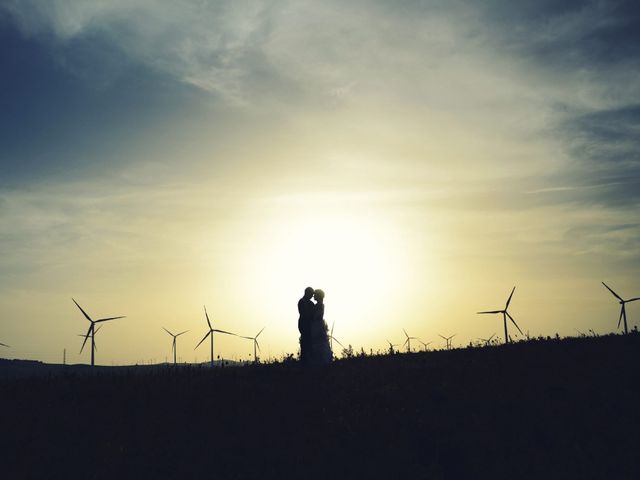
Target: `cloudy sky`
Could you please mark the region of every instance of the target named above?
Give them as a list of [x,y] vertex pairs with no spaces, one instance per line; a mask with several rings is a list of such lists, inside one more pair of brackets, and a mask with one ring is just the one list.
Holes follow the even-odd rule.
[[[616,331],[618,306],[600,282],[604,280],[625,297],[640,296],[640,8],[635,1],[366,1],[48,0],[2,0],[0,10],[0,341],[13,347],[1,355],[59,362],[66,347],[69,362],[88,361],[78,351],[87,323],[70,300],[72,296],[95,317],[126,315],[97,334],[98,363],[129,363],[169,357],[172,339],[161,329],[190,330],[177,343],[183,361],[204,360],[208,352],[193,349],[206,330],[202,307],[205,303],[217,327],[250,336],[266,325],[261,344],[264,357],[297,351],[297,300],[307,285],[326,290],[326,319],[342,342],[374,349],[402,340],[402,327],[439,347],[442,335],[457,333],[457,344],[502,332],[501,319],[475,315],[476,311],[502,307],[513,285],[517,286],[511,309],[522,330],[533,335],[573,335],[591,329],[599,333]],[[224,358],[248,358],[252,342],[220,337],[216,349]],[[628,306],[630,326],[640,324],[640,304]]]

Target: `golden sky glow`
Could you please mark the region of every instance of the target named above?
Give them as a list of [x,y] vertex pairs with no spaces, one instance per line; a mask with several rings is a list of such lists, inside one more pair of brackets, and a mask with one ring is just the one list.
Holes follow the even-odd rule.
[[[87,325],[70,297],[95,316],[127,315],[98,332],[98,363],[130,363],[170,357],[170,338],[161,328],[189,332],[178,339],[178,354],[185,361],[206,360],[208,348],[192,349],[207,330],[202,307],[206,304],[217,328],[249,336],[267,326],[260,339],[264,357],[297,351],[296,302],[307,285],[326,290],[326,318],[342,343],[374,350],[402,341],[402,329],[442,347],[438,334],[456,334],[455,345],[501,332],[501,320],[474,312],[501,307],[515,284],[512,315],[531,336],[616,331],[617,304],[599,282],[605,280],[624,296],[640,296],[639,272],[638,177],[635,100],[639,92],[637,65],[624,56],[604,61],[580,46],[580,39],[599,34],[594,19],[624,20],[600,4],[570,13],[542,12],[543,23],[506,8],[500,15],[488,8],[437,2],[390,7],[384,2],[164,2],[74,2],[55,0],[46,8],[36,2],[10,2],[0,9],[0,27],[16,56],[2,59],[10,81],[3,90],[10,113],[1,155],[4,176],[0,185],[0,342],[11,344],[10,357],[59,361],[65,347],[70,362],[88,361],[77,354]],[[217,337],[216,351],[226,358],[248,358],[253,344],[245,339]],[[640,305],[628,305],[630,326],[640,323]]]

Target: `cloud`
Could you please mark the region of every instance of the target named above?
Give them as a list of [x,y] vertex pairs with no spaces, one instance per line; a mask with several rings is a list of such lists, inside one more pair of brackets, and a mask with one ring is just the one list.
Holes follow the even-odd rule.
[[[54,0],[50,2],[8,2],[3,5],[27,36],[54,39],[69,68],[78,67],[68,52],[86,43],[94,50],[114,49],[119,60],[146,68],[209,93],[261,121],[261,129],[287,128],[291,133],[291,150],[313,149],[310,160],[357,172],[360,157],[383,183],[407,181],[413,189],[426,180],[436,190],[453,179],[489,196],[519,199],[511,205],[528,205],[534,194],[544,202],[634,204],[639,175],[636,153],[637,107],[633,105],[640,92],[637,55],[640,9],[631,1],[510,2],[499,0],[476,5],[459,2],[404,2],[391,8],[384,2],[214,2],[88,1]],[[499,184],[508,178],[513,186],[505,188]]]
[[230,99],[240,99],[241,87],[247,73],[246,63],[256,59],[251,53],[256,51],[265,25],[260,18],[268,8],[264,2],[194,2],[190,1],[160,2],[144,0],[103,2],[99,1],[54,0],[50,2],[26,1],[5,3],[4,7],[27,35],[55,40],[61,48],[96,38],[118,50],[125,58],[171,75],[181,80],[209,91],[219,93]]

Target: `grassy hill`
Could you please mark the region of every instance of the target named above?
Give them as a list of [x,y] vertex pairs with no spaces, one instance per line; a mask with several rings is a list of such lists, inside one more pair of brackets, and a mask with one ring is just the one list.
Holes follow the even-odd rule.
[[71,373],[0,379],[0,416],[3,469],[15,478],[192,478],[205,475],[211,478],[576,478],[639,478],[640,416],[640,335],[521,342],[507,346],[351,358],[336,362],[328,368],[306,369],[294,362],[229,369],[169,368],[110,373],[108,367],[90,375]]

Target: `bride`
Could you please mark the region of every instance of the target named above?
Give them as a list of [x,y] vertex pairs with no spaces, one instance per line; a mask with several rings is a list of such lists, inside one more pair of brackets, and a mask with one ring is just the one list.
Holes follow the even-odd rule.
[[313,317],[311,323],[311,341],[313,346],[311,363],[317,365],[325,365],[331,363],[333,356],[330,346],[328,336],[328,328],[324,318],[324,292],[317,288],[314,292],[314,298],[316,302]]

